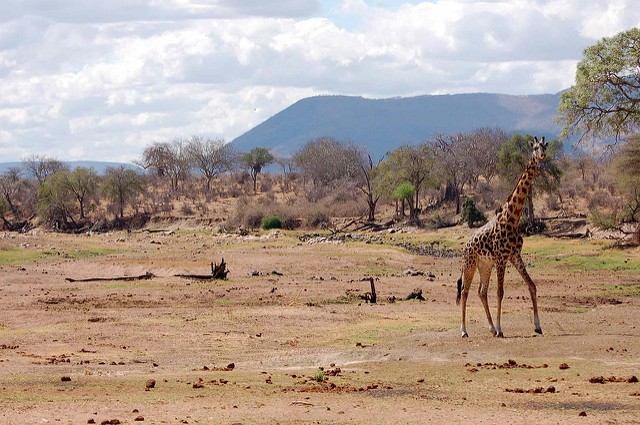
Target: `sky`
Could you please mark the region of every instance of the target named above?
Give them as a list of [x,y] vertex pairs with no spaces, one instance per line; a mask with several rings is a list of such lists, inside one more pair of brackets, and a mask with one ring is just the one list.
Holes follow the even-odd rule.
[[145,146],[195,135],[230,141],[299,100],[311,96],[333,94],[380,98],[481,92],[515,94],[556,93],[574,84],[575,69],[584,49],[603,38],[640,25],[640,3],[635,0],[284,0],[2,0],[0,7],[0,162],[18,161],[35,154],[66,161],[83,160],[129,162],[140,158]]

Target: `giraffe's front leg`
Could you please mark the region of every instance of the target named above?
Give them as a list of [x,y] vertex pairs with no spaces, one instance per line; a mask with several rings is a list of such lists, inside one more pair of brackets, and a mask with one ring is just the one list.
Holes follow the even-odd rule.
[[526,283],[527,283],[531,298],[532,302],[534,317],[534,331],[539,334],[542,334],[539,317],[537,303],[537,293],[536,286],[526,270],[524,262],[519,254],[514,256],[511,261],[516,268],[519,272]]
[[505,266],[505,262],[500,261],[496,263],[497,279],[497,308],[496,325],[496,329],[495,336],[499,337],[503,337],[503,333],[501,328],[501,324],[502,302],[504,294],[504,286]]

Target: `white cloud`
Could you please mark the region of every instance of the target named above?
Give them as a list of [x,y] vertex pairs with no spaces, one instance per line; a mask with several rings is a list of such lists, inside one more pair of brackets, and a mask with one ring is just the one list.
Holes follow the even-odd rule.
[[553,93],[571,85],[576,62],[581,58],[583,49],[601,38],[640,24],[640,10],[634,0],[503,0],[489,1],[455,0],[410,1],[396,0],[215,0],[49,0],[4,0],[0,23],[0,162],[17,160],[26,153],[40,153],[60,158],[118,160],[137,159],[147,143],[199,134],[233,139],[301,98],[326,93],[387,97],[436,93],[497,92],[514,94]]

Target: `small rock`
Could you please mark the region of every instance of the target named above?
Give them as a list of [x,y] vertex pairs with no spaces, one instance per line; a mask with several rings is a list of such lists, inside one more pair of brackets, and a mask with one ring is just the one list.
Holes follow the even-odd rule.
[[71,381],[71,377],[67,376],[63,376],[62,378],[61,376],[61,381],[64,382],[69,382]]
[[578,416],[582,417],[586,417],[587,415],[585,411],[581,411]]
[[156,382],[156,381],[152,379],[148,379],[150,380],[147,380],[145,385],[145,389],[148,390],[152,388],[155,388]]
[[565,370],[570,368],[567,363],[563,363],[559,365],[559,369],[561,370]]
[[145,420],[143,416],[138,416],[133,420],[136,421],[143,421]]

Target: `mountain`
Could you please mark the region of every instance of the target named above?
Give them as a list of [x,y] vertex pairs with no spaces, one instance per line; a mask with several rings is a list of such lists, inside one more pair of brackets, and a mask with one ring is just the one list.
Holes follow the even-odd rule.
[[[110,162],[88,161],[62,161],[72,170],[77,167],[93,168],[99,175],[103,175],[105,171],[108,167],[117,168],[121,166],[130,169],[141,170],[141,168],[136,165],[130,164]],[[12,167],[15,167],[24,169],[24,164],[21,162],[6,162],[4,163],[0,163],[0,174],[2,174]]]
[[302,99],[232,141],[232,145],[240,152],[245,152],[255,147],[269,148],[275,155],[286,156],[294,154],[307,142],[323,136],[329,136],[341,141],[351,141],[365,148],[374,160],[382,158],[385,153],[403,145],[415,144],[429,139],[438,133],[469,132],[482,127],[498,127],[504,130],[554,138],[558,136],[560,128],[554,121],[561,94],[524,95],[520,96],[497,94],[477,93],[479,94],[431,95],[402,98],[374,99],[346,96],[319,96]]

